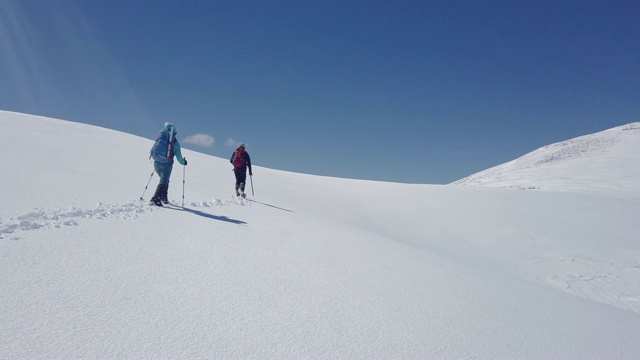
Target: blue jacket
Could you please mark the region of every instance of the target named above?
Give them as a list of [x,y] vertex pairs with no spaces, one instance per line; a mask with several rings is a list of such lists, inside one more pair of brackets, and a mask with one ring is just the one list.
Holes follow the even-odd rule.
[[156,141],[151,149],[150,153],[153,158],[156,162],[168,164],[173,164],[173,157],[175,156],[180,164],[184,165],[185,163],[184,159],[181,153],[181,148],[179,143],[176,137],[177,132],[173,131],[172,141],[172,146],[169,146],[169,139],[170,135],[169,130],[165,129],[160,132]]

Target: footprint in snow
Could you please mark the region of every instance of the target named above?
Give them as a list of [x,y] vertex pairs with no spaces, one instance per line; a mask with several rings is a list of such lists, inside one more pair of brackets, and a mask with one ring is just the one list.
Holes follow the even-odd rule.
[[[60,228],[64,226],[79,226],[77,219],[136,219],[140,214],[150,212],[158,209],[145,202],[138,202],[136,201],[118,205],[112,205],[104,203],[99,203],[92,209],[82,209],[78,208],[62,209],[43,209],[37,208],[26,214],[10,218],[6,221],[0,220],[0,239],[5,239],[9,237],[13,240],[21,239],[15,236],[9,236],[9,234],[15,234],[23,231]],[[250,205],[249,200],[231,197],[229,200],[215,199],[211,201],[193,202],[186,204],[186,207],[198,208],[199,207],[216,207],[242,205]]]

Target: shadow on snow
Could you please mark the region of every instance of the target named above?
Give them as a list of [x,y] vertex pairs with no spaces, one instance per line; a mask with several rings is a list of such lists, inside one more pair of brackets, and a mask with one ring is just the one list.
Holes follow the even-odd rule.
[[289,212],[293,212],[294,211],[282,208],[272,205],[260,202],[255,200],[249,199],[244,199],[248,201],[249,201],[263,205],[275,208],[281,210]]
[[207,213],[201,211],[175,205],[173,206],[167,206],[164,208],[168,209],[187,212],[210,219],[227,222],[235,224],[247,224],[246,222],[239,220],[229,218],[225,216],[218,216]]

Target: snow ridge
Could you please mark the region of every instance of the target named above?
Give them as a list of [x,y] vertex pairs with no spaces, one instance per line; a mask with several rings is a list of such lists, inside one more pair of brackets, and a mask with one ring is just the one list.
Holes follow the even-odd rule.
[[[620,190],[637,190],[640,185],[639,175],[640,161],[636,155],[640,149],[640,121],[606,130],[598,133],[582,136],[542,147],[519,158],[472,175],[451,183],[451,185],[471,185],[530,190],[535,189],[567,191]],[[617,170],[612,173],[612,168]]]

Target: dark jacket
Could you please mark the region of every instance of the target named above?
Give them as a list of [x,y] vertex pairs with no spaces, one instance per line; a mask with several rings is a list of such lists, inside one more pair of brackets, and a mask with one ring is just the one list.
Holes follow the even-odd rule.
[[250,175],[252,172],[251,163],[251,159],[249,153],[244,149],[242,149],[242,159],[243,157],[245,163],[244,166],[240,167],[239,168],[235,166],[234,161],[238,153],[241,148],[237,148],[233,153],[230,159],[230,163],[234,165],[234,169],[241,169],[245,171],[248,167]]

